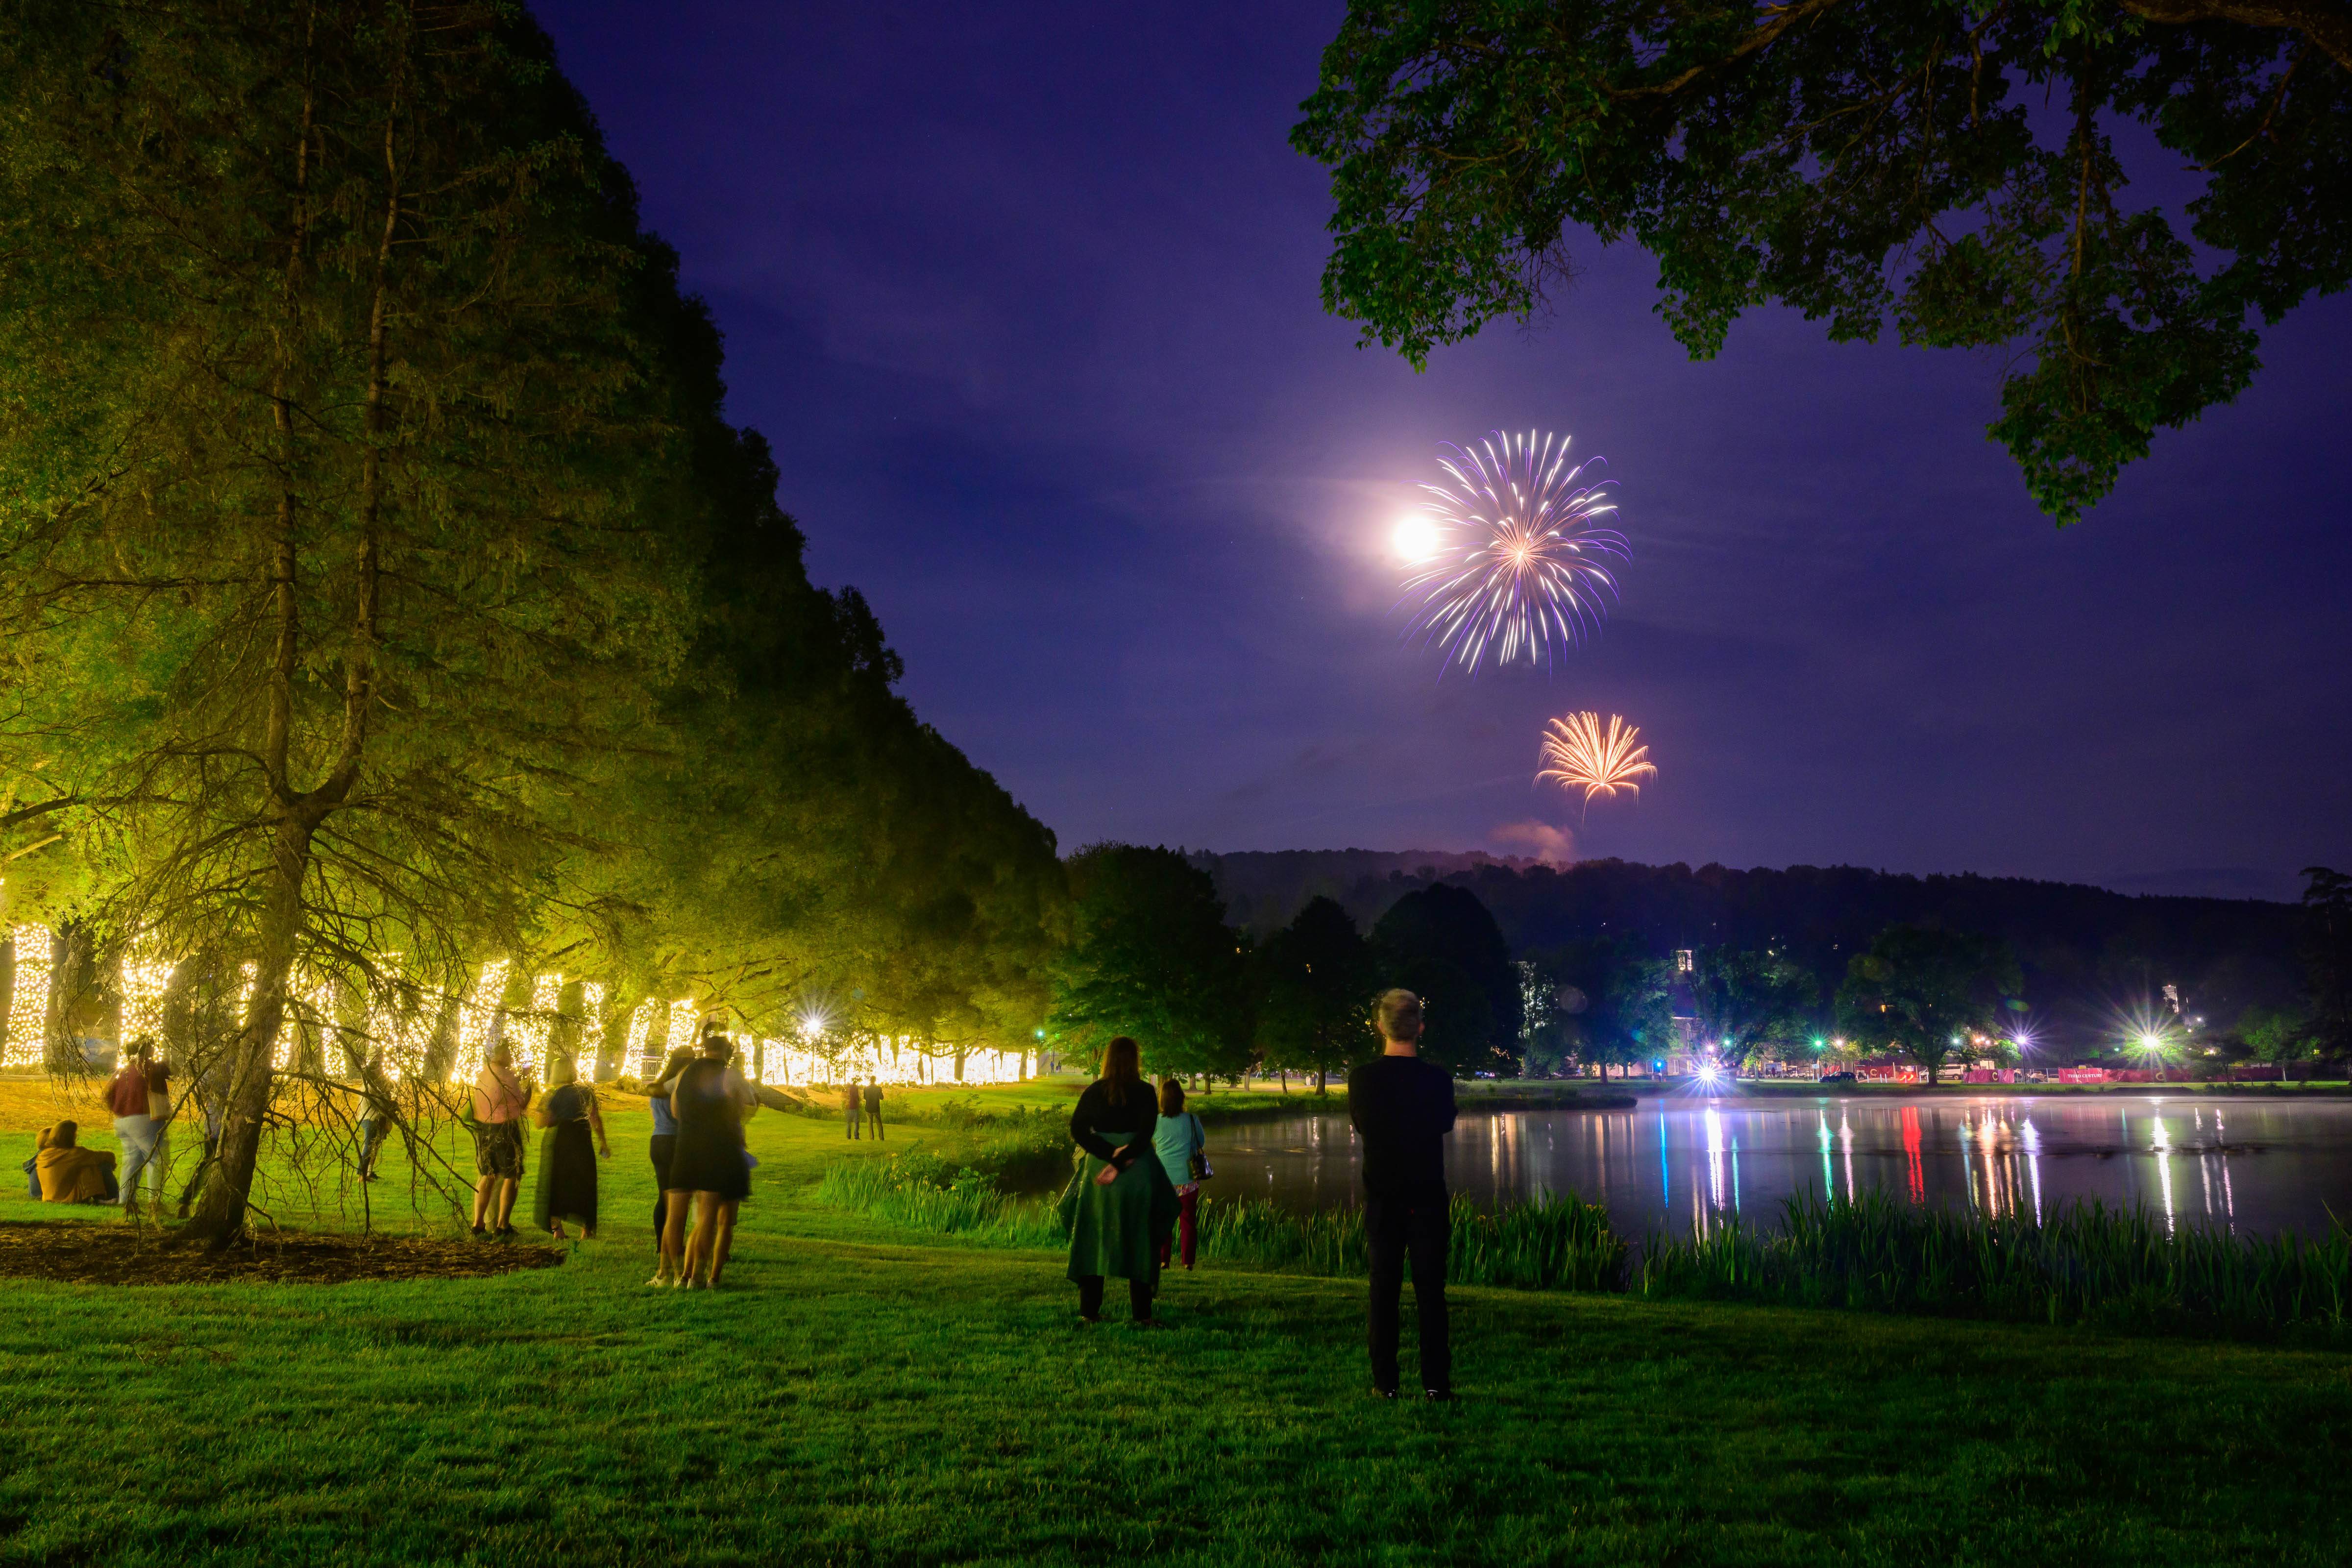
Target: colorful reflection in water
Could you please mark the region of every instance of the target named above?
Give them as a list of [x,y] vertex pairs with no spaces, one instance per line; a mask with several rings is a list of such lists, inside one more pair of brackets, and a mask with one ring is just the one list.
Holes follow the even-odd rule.
[[[2220,1103],[2171,1094],[2070,1098],[1658,1098],[1626,1111],[1533,1112],[1464,1117],[1448,1146],[1453,1187],[1483,1202],[1568,1191],[1607,1205],[1626,1231],[1708,1226],[1720,1212],[1769,1219],[1790,1194],[1884,1191],[1913,1202],[2040,1216],[2065,1199],[2090,1198],[2160,1212],[2168,1226],[2205,1225],[2259,1233],[2328,1234],[2330,1211],[2352,1215],[2352,1102],[2248,1099]],[[1344,1115],[1303,1115],[1288,1120],[1211,1129],[1216,1194],[1270,1197],[1297,1206],[1323,1206],[1356,1201],[1355,1147]]]

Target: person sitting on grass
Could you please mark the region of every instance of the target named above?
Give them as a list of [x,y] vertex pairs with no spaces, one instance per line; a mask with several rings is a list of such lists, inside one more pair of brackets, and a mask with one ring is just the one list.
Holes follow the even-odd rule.
[[113,1152],[83,1149],[78,1145],[79,1124],[71,1121],[62,1121],[38,1136],[36,1161],[42,1202],[97,1204],[119,1202],[119,1188],[114,1172],[117,1157]]
[[482,1238],[493,1232],[502,1239],[514,1237],[511,1216],[525,1163],[521,1120],[531,1101],[530,1087],[513,1070],[509,1047],[502,1039],[491,1047],[489,1056],[473,1087],[471,1103],[478,1177],[472,1216],[472,1235]]
[[1127,1279],[1132,1321],[1146,1327],[1154,1323],[1152,1302],[1157,1287],[1160,1241],[1171,1230],[1180,1205],[1153,1143],[1158,1113],[1156,1095],[1141,1076],[1138,1041],[1124,1036],[1110,1040],[1104,1052],[1103,1077],[1086,1089],[1071,1117],[1071,1136],[1087,1158],[1061,1200],[1059,1210],[1071,1241],[1067,1276],[1078,1288],[1081,1318],[1089,1324],[1099,1321],[1107,1276]]

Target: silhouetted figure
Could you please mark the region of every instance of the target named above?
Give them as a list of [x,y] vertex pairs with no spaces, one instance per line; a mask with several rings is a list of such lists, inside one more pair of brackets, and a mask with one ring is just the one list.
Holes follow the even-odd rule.
[[1429,1399],[1451,1400],[1450,1330],[1444,1286],[1451,1239],[1442,1140],[1454,1126],[1456,1112],[1452,1078],[1417,1056],[1423,1022],[1420,1000],[1401,988],[1382,994],[1377,1015],[1385,1051],[1349,1073],[1348,1096],[1350,1119],[1363,1144],[1361,1166],[1370,1279],[1368,1337],[1374,1390],[1381,1397],[1395,1397],[1399,1388],[1398,1348],[1402,1272],[1410,1257],[1419,1322],[1422,1383]]

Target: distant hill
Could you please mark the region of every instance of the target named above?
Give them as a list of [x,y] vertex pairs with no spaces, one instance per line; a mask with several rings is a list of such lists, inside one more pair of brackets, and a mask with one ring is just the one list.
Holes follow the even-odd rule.
[[1601,937],[1631,936],[1651,954],[1701,945],[1779,946],[1831,988],[1842,978],[1847,959],[1888,924],[1925,922],[2000,936],[2014,945],[2026,970],[2027,999],[2050,1025],[2079,1037],[2112,1033],[2119,1012],[2146,1004],[2168,983],[2180,986],[2190,1009],[2226,1027],[2248,1006],[2280,1005],[2301,993],[2294,905],[2262,900],[2128,895],[2102,888],[2010,878],[1897,875],[1850,867],[1733,869],[1716,865],[1649,867],[1608,858],[1562,868],[1486,855],[1349,850],[1195,854],[1192,858],[1215,879],[1233,921],[1260,937],[1287,922],[1312,896],[1331,896],[1367,928],[1398,898],[1435,879],[1471,889],[1490,909],[1516,953]]

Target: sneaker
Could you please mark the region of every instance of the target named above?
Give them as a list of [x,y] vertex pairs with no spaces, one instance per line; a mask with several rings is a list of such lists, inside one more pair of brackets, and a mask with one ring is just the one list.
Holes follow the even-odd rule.
[[478,1224],[471,1226],[471,1234],[474,1238],[479,1240],[488,1239],[489,1233],[484,1226]]
[[1455,1401],[1455,1396],[1451,1390],[1429,1389],[1424,1391],[1426,1401],[1433,1403],[1448,1403]]
[[1398,1390],[1391,1388],[1384,1388],[1375,1387],[1371,1392],[1374,1398],[1381,1400],[1396,1400],[1399,1396]]
[[676,1283],[666,1275],[658,1273],[646,1282],[647,1288],[670,1288]]

